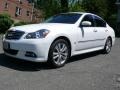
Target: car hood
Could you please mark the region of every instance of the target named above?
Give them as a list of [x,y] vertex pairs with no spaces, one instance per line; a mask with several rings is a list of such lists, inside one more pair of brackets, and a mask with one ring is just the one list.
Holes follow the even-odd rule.
[[10,28],[10,30],[16,30],[23,31],[28,33],[37,31],[42,29],[46,29],[52,31],[61,29],[61,30],[65,29],[63,30],[67,29],[66,30],[72,27],[74,24],[67,24],[53,23],[41,23],[39,24],[32,24],[28,25],[18,26]]

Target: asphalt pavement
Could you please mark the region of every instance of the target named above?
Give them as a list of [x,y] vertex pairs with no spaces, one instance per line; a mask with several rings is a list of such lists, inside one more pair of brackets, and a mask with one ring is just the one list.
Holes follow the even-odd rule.
[[118,38],[116,38],[116,42],[112,49],[111,53],[106,55],[107,54],[102,54],[100,51],[76,56],[72,57],[64,67],[56,69],[54,69],[50,67],[45,63],[34,63],[11,58],[10,57],[6,57],[3,53],[2,46],[2,42],[0,38],[0,90],[120,90],[120,39]]

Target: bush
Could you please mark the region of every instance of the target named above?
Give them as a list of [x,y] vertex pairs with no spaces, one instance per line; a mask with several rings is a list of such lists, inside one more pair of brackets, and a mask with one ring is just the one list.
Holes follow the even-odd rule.
[[8,14],[0,14],[0,33],[4,33],[11,27],[14,22],[10,17]]
[[106,18],[108,23],[109,23],[109,25],[115,29],[116,29],[117,18],[117,14],[111,14],[111,16],[110,14],[108,18]]
[[29,24],[31,23],[29,22],[20,21],[20,22],[14,24],[14,26],[19,26]]
[[120,37],[120,21],[118,24],[117,22],[116,32],[116,36],[119,37]]

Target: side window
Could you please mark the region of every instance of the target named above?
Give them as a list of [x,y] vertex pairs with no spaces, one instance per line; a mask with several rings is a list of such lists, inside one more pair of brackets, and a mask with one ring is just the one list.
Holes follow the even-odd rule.
[[106,27],[106,22],[100,18],[96,16],[94,16],[95,26],[96,27]]
[[92,25],[89,27],[94,27],[94,23],[93,16],[91,15],[86,15],[83,19],[81,23],[84,21],[88,21],[91,22]]

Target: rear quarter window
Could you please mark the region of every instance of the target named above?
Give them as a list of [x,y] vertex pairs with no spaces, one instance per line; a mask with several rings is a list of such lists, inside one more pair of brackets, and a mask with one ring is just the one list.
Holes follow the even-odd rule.
[[106,22],[102,19],[100,17],[94,16],[95,26],[96,27],[106,27]]

